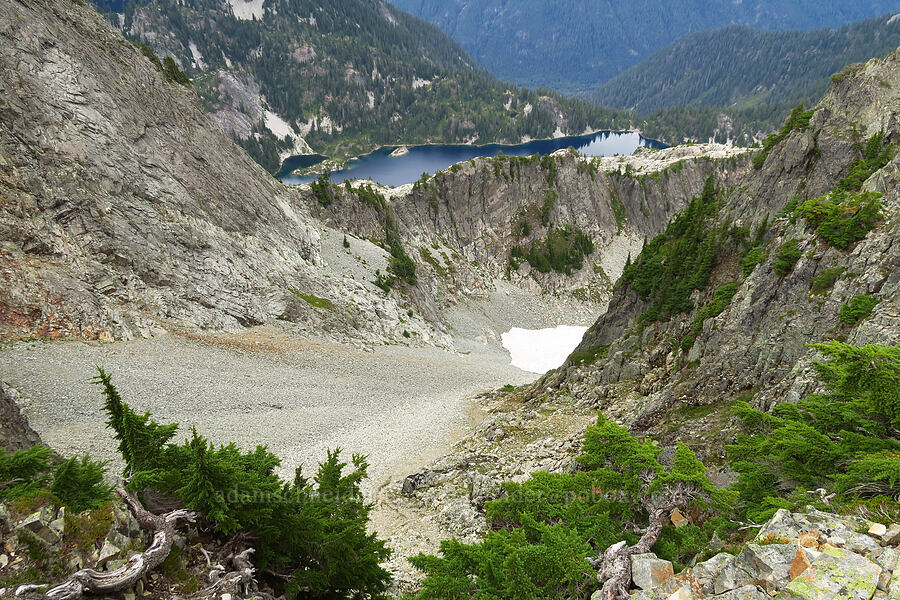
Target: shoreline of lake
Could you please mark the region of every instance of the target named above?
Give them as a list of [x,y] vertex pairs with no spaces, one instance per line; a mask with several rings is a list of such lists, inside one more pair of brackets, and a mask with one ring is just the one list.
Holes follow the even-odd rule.
[[[534,140],[517,144],[461,144],[381,145],[370,153],[349,159],[342,167],[331,172],[332,181],[338,184],[348,179],[353,180],[371,179],[381,184],[394,187],[411,183],[419,179],[423,172],[431,174],[463,161],[480,157],[493,157],[502,153],[508,156],[548,155],[558,150],[573,147],[585,156],[600,156],[631,155],[639,147],[665,148],[664,144],[644,137],[636,130],[600,130],[592,133]],[[326,160],[309,161],[310,155],[299,155],[285,160],[281,171],[275,176],[287,184],[306,184],[316,179],[318,173],[310,173],[311,168]],[[400,155],[396,154],[401,147],[408,151]],[[298,169],[306,172],[298,174]]]

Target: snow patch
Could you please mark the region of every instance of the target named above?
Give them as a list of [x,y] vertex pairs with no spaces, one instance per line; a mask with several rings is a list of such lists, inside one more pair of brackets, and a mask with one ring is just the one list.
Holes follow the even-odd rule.
[[898,21],[900,21],[900,13],[898,13],[894,15],[887,21],[886,25],[890,25]]
[[228,0],[235,18],[242,20],[250,20],[254,19],[261,20],[264,15],[264,0]]
[[567,326],[563,325],[555,328],[533,330],[514,328],[501,335],[502,345],[511,354],[511,364],[520,369],[534,373],[543,374],[550,370],[561,366],[569,355],[579,344],[588,328],[581,326]]

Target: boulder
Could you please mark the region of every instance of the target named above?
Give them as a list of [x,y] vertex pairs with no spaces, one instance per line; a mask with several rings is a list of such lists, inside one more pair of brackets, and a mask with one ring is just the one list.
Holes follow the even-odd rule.
[[770,598],[768,594],[758,588],[757,586],[748,584],[739,588],[711,597],[717,600],[769,600]]
[[894,571],[900,559],[900,552],[896,548],[886,547],[877,552],[871,554],[868,558],[874,561],[886,571]]
[[670,561],[659,559],[654,553],[631,555],[632,575],[634,585],[641,589],[646,590],[656,588],[674,575],[673,565]]
[[793,580],[775,597],[779,600],[870,600],[874,595],[882,569],[878,565],[864,557],[843,549],[833,547],[824,549],[822,553],[803,574]]
[[797,551],[797,544],[766,544],[748,543],[741,552],[725,565],[716,578],[714,584],[714,593],[718,595],[750,584],[763,586],[769,591],[780,589],[790,581],[790,569]]
[[882,538],[882,541],[886,544],[894,546],[900,543],[900,524],[895,523],[890,525],[887,529],[885,534]]
[[124,550],[107,539],[104,542],[99,554],[96,564],[97,568],[100,568],[106,565],[110,562],[123,556]]
[[28,531],[36,537],[51,546],[58,544],[61,540],[60,536],[49,527],[50,518],[47,511],[38,511],[28,516],[19,524],[18,529]]
[[868,529],[868,535],[880,540],[884,537],[887,531],[887,527],[883,524],[875,522],[877,523],[872,523]]
[[670,519],[671,523],[677,528],[685,527],[688,523],[689,525],[689,521],[677,508],[671,512]]
[[696,564],[693,568],[685,570],[681,575],[690,571],[702,595],[707,596],[714,594],[714,583],[719,574],[734,557],[727,553],[721,553],[714,556],[706,561]]

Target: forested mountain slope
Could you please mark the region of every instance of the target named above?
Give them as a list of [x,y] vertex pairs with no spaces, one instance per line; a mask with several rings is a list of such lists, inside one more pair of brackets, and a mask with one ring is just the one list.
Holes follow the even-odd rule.
[[900,17],[888,15],[839,28],[808,31],[762,31],[743,26],[734,26],[692,34],[680,39],[606,83],[590,95],[591,99],[602,105],[638,110],[642,114],[665,108],[692,105],[744,108],[759,105],[795,105],[801,101],[808,106],[815,104],[828,87],[830,77],[846,65],[886,55],[900,46]]
[[583,2],[576,0],[520,0],[516,2],[500,0],[392,0],[395,5],[436,24],[457,41],[483,66],[499,77],[526,86],[545,86],[569,93],[587,91],[606,81],[684,35],[732,24],[742,24],[763,29],[810,29],[816,27],[835,27],[897,10],[896,2],[881,0],[853,2],[803,0],[789,3],[770,0],[752,0],[736,2],[690,0],[625,2],[610,0]]
[[[768,140],[754,160],[755,168],[735,186],[711,186],[659,236],[650,240],[626,268],[607,312],[590,328],[571,363],[576,365],[548,377],[535,391],[566,381],[576,397],[637,428],[670,437],[699,429],[704,437],[699,442],[715,454],[732,433],[711,431],[730,421],[730,401],[742,400],[764,410],[779,402],[794,400],[816,391],[814,361],[821,357],[812,344],[837,341],[853,344],[896,344],[900,339],[900,253],[897,248],[900,169],[900,52],[846,69],[815,109],[794,111],[783,128]],[[682,422],[699,414],[704,420],[698,428],[684,427]]]
[[[627,126],[627,117],[550,93],[530,92],[505,84],[478,69],[462,49],[435,27],[380,1],[354,0],[338,3],[323,3],[310,0],[260,0],[256,2],[209,0],[185,3],[174,0],[135,0],[124,3],[123,14],[110,14],[111,19],[129,38],[148,43],[159,56],[171,56],[192,79],[205,105],[221,128],[238,140],[270,171],[276,170],[283,155],[309,149],[330,155],[349,156],[365,152],[380,144],[435,142],[516,142],[525,137],[551,137],[555,132],[580,133],[586,129]],[[119,8],[100,2],[101,9]]]

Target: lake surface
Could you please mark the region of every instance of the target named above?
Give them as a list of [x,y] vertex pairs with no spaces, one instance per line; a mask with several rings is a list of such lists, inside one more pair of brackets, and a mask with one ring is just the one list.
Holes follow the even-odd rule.
[[[546,155],[558,150],[572,147],[582,154],[588,156],[630,155],[639,147],[665,148],[664,144],[644,138],[635,132],[601,132],[582,136],[571,136],[547,140],[539,140],[517,145],[429,145],[411,146],[407,155],[390,157],[396,147],[381,148],[369,154],[350,161],[344,169],[330,173],[332,183],[341,183],[347,179],[370,179],[384,185],[397,186],[414,182],[425,172],[431,175],[456,163],[479,157],[495,157],[501,152],[508,156],[530,156],[535,154]],[[321,155],[292,157],[286,160],[278,177],[286,183],[295,184],[308,183],[314,180],[314,176],[299,177],[289,174],[295,169],[316,164],[322,160]]]

